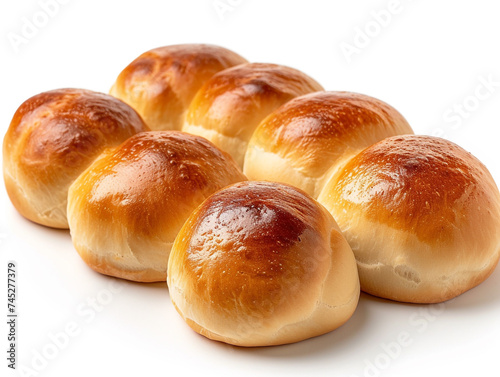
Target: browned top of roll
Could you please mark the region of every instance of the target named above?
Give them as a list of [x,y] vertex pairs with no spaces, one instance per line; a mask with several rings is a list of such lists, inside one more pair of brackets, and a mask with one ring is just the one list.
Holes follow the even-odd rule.
[[309,286],[318,287],[326,274],[323,261],[328,259],[331,252],[329,242],[325,243],[324,238],[331,221],[329,216],[315,201],[300,190],[290,186],[269,182],[243,182],[231,186],[212,195],[191,215],[177,239],[174,247],[177,251],[174,259],[170,263],[180,264],[193,293],[220,314],[240,310],[251,315],[283,315],[283,311],[293,310],[293,302],[303,303],[309,299],[300,296]]
[[[229,184],[246,179],[237,167],[231,157],[203,138],[176,131],[154,131],[137,134],[126,141],[114,150],[104,155],[91,166],[75,183],[71,189],[71,194],[88,212],[88,217],[100,221],[119,221],[131,234],[143,236],[161,237],[172,242],[183,223],[194,208],[213,192]],[[78,216],[78,211],[73,211],[74,215]]]
[[[432,244],[456,241],[456,230],[460,229],[469,242],[482,242],[478,233],[498,232],[500,206],[498,190],[489,172],[479,160],[454,143],[437,137],[408,135],[388,138],[368,148],[352,159],[326,187],[320,196],[333,195],[329,200],[336,202],[348,211],[362,207],[363,214],[372,221],[413,233],[420,241]],[[462,237],[458,242],[467,242]]]
[[45,183],[67,178],[68,174],[75,177],[88,166],[104,147],[117,145],[132,135],[148,129],[139,115],[131,108],[121,101],[109,95],[78,89],[60,89],[39,94],[25,101],[16,112],[4,140],[4,152],[17,161],[19,167],[38,177],[38,182]]
[[404,117],[396,110],[381,100],[361,94],[346,92],[317,92],[293,99],[269,115],[257,128],[250,142],[250,146],[257,146],[269,152],[277,154],[292,161],[294,165],[306,170],[310,176],[318,176],[327,171],[338,158],[346,152],[361,150],[386,137],[413,132]]
[[192,102],[186,116],[186,122],[192,125],[200,125],[207,129],[214,129],[226,136],[236,136],[247,142],[258,123],[274,109],[293,98],[308,93],[323,90],[320,84],[302,72],[289,67],[275,64],[257,63],[247,63],[220,72],[212,77],[200,90]]
[[142,54],[126,67],[119,75],[110,93],[125,101],[137,110],[143,117],[152,130],[169,129],[180,129],[182,125],[182,116],[199,88],[212,76],[216,73],[227,68],[247,62],[244,58],[229,50],[218,46],[202,44],[183,44],[156,48]]

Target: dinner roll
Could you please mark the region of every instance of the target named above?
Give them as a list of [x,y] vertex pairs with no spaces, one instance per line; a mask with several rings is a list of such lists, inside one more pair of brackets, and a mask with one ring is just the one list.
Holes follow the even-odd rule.
[[39,94],[25,101],[17,110],[3,141],[3,173],[7,192],[15,208],[26,218],[40,224],[57,228],[68,228],[66,212],[68,187],[85,168],[107,147],[116,146],[138,132],[148,129],[138,114],[126,104],[111,96],[86,90],[76,89],[60,89]]
[[331,215],[313,199],[299,189],[283,184],[267,182],[242,182],[219,191],[203,202],[188,219],[177,236],[170,256],[167,281],[172,302],[189,326],[205,337],[239,346],[267,346],[295,342],[326,333],[340,326],[350,318],[357,306],[360,290],[355,260],[352,251]]
[[434,137],[409,135],[388,138],[366,149],[349,161],[325,186],[318,199],[333,214],[356,255],[362,290],[371,294],[393,300],[416,303],[437,303],[453,298],[481,283],[491,274],[498,262],[500,250],[500,195],[491,175],[483,164],[472,155],[450,141]]
[[181,130],[184,114],[196,92],[208,79],[216,73],[227,68],[247,62],[244,58],[229,50],[218,46],[201,44],[184,44],[161,47],[145,52],[128,65],[119,75],[109,93],[123,100],[137,110],[152,130]]
[[308,93],[323,90],[320,84],[305,74],[293,68],[274,64],[254,63],[248,63],[222,71],[212,77],[198,92],[189,107],[182,130],[187,132],[205,137],[223,150],[231,154],[242,169],[246,148],[249,140],[260,121],[279,106],[295,97]]
[[377,99],[361,94],[345,92],[317,92],[297,98],[287,103],[269,115],[256,129],[249,143],[245,158],[244,173],[252,180],[272,180],[291,184],[302,189],[315,198],[330,175],[346,160],[365,148],[389,136],[414,133],[402,115],[389,105]]
[[220,188],[245,179],[231,157],[203,138],[176,131],[141,132],[114,149],[105,152],[71,185],[68,196],[68,217],[73,244],[84,261],[94,270],[107,275],[142,282],[165,281],[170,248],[179,230],[191,212],[207,197]]

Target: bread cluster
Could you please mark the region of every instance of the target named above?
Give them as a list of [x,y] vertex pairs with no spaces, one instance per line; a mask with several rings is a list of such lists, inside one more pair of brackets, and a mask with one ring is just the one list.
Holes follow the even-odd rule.
[[232,51],[217,46],[188,44],[157,48],[141,55],[120,72],[108,95],[80,89],[61,89],[42,93],[24,101],[15,114],[3,142],[3,173],[8,194],[15,208],[27,219],[49,227],[69,228],[75,248],[87,265],[99,273],[140,282],[167,281],[173,305],[191,328],[210,339],[241,346],[265,346],[295,342],[329,332],[345,323],[355,311],[361,290],[383,298],[412,303],[433,303],[449,300],[481,283],[494,271],[500,257],[500,193],[490,173],[480,161],[454,143],[435,137],[414,135],[409,123],[396,109],[381,100],[359,93],[327,91],[315,80],[297,69],[269,63],[252,63]]

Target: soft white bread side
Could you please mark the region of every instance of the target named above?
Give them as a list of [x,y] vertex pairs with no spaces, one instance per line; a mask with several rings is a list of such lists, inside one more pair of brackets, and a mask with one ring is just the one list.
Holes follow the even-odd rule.
[[141,118],[130,106],[111,96],[82,89],[60,89],[38,94],[25,101],[17,110],[3,141],[3,170],[5,185],[9,196],[16,209],[27,219],[46,226],[68,229],[66,210],[68,187],[99,155],[105,148],[116,146],[131,136],[139,132],[149,130]]
[[209,195],[225,186],[245,179],[231,157],[203,138],[176,131],[155,131],[140,133],[129,139],[115,149],[106,152],[78,177],[69,189],[68,202],[68,217],[73,243],[83,260],[93,269],[104,274],[126,279],[143,282],[165,281],[169,252],[177,233],[191,212]]
[[132,62],[121,72],[110,90],[110,94],[124,101],[137,110],[152,130],[180,130],[182,126],[184,115],[191,101],[200,87],[216,73],[227,68],[247,62],[244,58],[229,50],[218,46],[202,44],[183,44],[156,48],[142,54]]
[[189,107],[182,130],[187,132],[205,137],[221,149],[229,153],[242,169],[247,145],[256,127],[267,115],[284,103],[298,96],[316,91],[323,90],[320,84],[305,74],[295,69],[282,65],[259,63],[248,63],[224,70],[213,76],[198,92]]
[[333,173],[347,160],[365,148],[389,136],[414,133],[402,115],[391,106],[375,98],[360,94],[347,92],[317,92],[293,99],[276,110],[260,123],[249,142],[245,157],[244,172],[251,180],[271,180],[291,184],[302,189],[312,196],[316,198],[324,184]]
[[192,214],[179,232],[170,255],[167,280],[171,299],[180,314],[195,331],[211,339],[241,346],[267,346],[295,342],[329,332],[345,323],[353,314],[359,299],[359,282],[354,256],[333,218],[321,205],[302,191],[291,186],[268,182],[242,182],[223,189],[208,198]]
[[500,252],[500,195],[492,177],[484,165],[472,155],[453,143],[443,139],[426,136],[400,136],[386,139],[366,149],[349,161],[325,186],[318,199],[334,216],[352,248],[357,260],[362,290],[371,294],[393,300],[416,303],[435,303],[450,299],[478,285],[490,275],[498,263]]

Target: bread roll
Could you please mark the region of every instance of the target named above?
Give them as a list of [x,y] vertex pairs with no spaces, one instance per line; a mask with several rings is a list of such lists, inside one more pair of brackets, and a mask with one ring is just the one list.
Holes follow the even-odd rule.
[[325,186],[318,199],[334,216],[355,253],[359,271],[362,290],[374,295],[394,300],[415,303],[437,303],[453,298],[481,283],[491,274],[498,262],[500,250],[500,195],[491,175],[482,163],[460,147],[444,139],[426,136],[399,136],[386,139],[366,149],[349,161]]
[[218,150],[214,145],[202,138],[177,131],[157,131],[137,134],[115,149],[103,153],[70,187],[68,198],[68,217],[73,243],[83,260],[93,269],[104,274],[141,282],[165,281],[170,248],[180,228],[191,212],[207,197],[220,188],[245,179],[230,156]]
[[279,106],[295,97],[324,89],[316,81],[299,71],[289,67],[274,64],[250,63],[228,69],[215,75],[202,87],[193,100],[186,115],[183,131],[202,136],[213,142],[218,147],[231,154],[242,169],[246,148],[249,140],[260,121]]
[[108,95],[80,89],[60,89],[39,94],[25,101],[17,110],[3,141],[3,171],[6,188],[12,203],[23,216],[39,224],[57,228],[68,228],[66,213],[68,187],[73,181],[106,147],[116,146],[138,132],[148,129],[138,114],[126,104]]
[[145,52],[126,67],[119,75],[109,93],[123,100],[137,110],[152,130],[181,130],[184,114],[196,92],[208,79],[216,73],[227,68],[247,62],[244,58],[229,50],[218,46],[199,44],[185,44],[161,47]]
[[266,182],[243,182],[231,186],[216,193],[203,202],[186,221],[175,241],[169,261],[167,280],[171,299],[180,314],[195,331],[211,339],[241,346],[267,346],[295,342],[329,332],[340,326],[350,318],[357,305],[359,294],[359,283],[354,256],[333,218],[324,208],[302,191],[288,185]]
[[361,94],[345,92],[319,92],[297,98],[287,103],[269,115],[256,129],[249,143],[245,158],[244,173],[252,180],[272,180],[291,184],[302,189],[315,198],[330,175],[346,160],[365,148],[389,136],[414,133],[402,115],[389,105],[377,99]]

